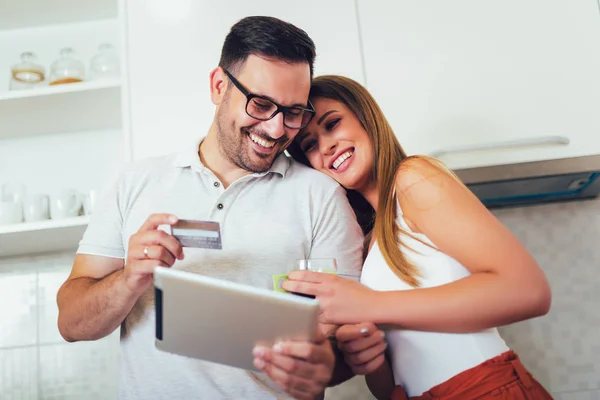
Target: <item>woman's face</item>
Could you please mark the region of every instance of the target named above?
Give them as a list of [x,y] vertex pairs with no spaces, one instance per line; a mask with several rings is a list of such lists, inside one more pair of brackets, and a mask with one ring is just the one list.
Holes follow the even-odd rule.
[[343,103],[330,99],[322,98],[312,101],[316,113],[310,124],[297,135],[296,142],[304,153],[313,168],[329,175],[346,188],[360,191],[369,185],[370,173],[373,167],[373,148],[372,141],[354,113],[347,108]]

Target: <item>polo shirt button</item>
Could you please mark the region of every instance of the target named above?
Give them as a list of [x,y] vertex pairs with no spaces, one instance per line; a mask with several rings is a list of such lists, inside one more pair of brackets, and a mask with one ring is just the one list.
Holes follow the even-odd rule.
[[219,203],[217,206],[218,209],[221,210],[222,210],[224,206],[223,205],[222,203]]
[[217,189],[220,185],[220,183],[218,182],[214,182],[214,187],[217,187]]

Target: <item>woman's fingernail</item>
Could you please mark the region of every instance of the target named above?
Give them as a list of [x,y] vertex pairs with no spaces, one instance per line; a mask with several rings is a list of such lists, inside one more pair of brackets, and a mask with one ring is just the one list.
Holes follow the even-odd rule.
[[169,222],[174,224],[175,223],[179,220],[178,219],[176,216],[172,215],[170,216],[169,216],[168,220]]
[[361,334],[366,335],[368,334],[368,328],[362,328],[360,331]]
[[385,338],[385,332],[381,331],[380,334],[381,338]]
[[265,353],[263,348],[259,347],[255,347],[253,350],[253,355],[256,357],[263,357]]
[[254,361],[254,366],[257,368],[262,370],[264,368],[265,364],[265,362],[261,359],[255,358]]
[[282,352],[282,348],[281,344],[277,343],[273,346],[273,351],[277,353],[281,353]]

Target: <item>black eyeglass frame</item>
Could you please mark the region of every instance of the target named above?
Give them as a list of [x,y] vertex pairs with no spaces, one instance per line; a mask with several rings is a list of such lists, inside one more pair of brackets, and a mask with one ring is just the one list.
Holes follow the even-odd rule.
[[[283,106],[264,96],[254,94],[249,91],[227,70],[223,69],[224,72],[236,88],[246,97],[247,101],[245,108],[246,114],[255,119],[262,121],[266,121],[272,119],[280,112],[284,115],[283,122],[284,126],[290,129],[302,129],[308,125],[314,117],[316,112],[311,102],[308,100],[308,105],[311,109],[297,106]],[[248,106],[253,98],[258,98],[271,103],[275,105],[276,107],[275,111],[267,118],[258,118],[252,115],[248,111]],[[299,127],[291,127],[286,124],[286,117],[288,111],[295,110],[304,112],[310,115],[306,123]]]

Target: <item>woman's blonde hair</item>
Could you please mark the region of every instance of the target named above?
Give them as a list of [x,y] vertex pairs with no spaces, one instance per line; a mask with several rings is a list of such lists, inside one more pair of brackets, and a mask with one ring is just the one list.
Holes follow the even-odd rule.
[[[310,93],[310,100],[325,98],[341,102],[356,116],[372,141],[374,166],[370,178],[377,183],[379,194],[378,213],[374,211],[362,196],[352,190],[348,190],[348,198],[365,233],[373,231],[384,259],[392,270],[399,278],[413,286],[419,286],[420,270],[410,262],[402,251],[403,237],[411,234],[397,225],[397,220],[395,185],[396,174],[402,161],[407,158],[391,127],[377,103],[367,89],[357,82],[349,78],[332,75],[325,75],[314,78]],[[310,166],[308,160],[295,141],[288,149],[291,156],[298,161]]]

